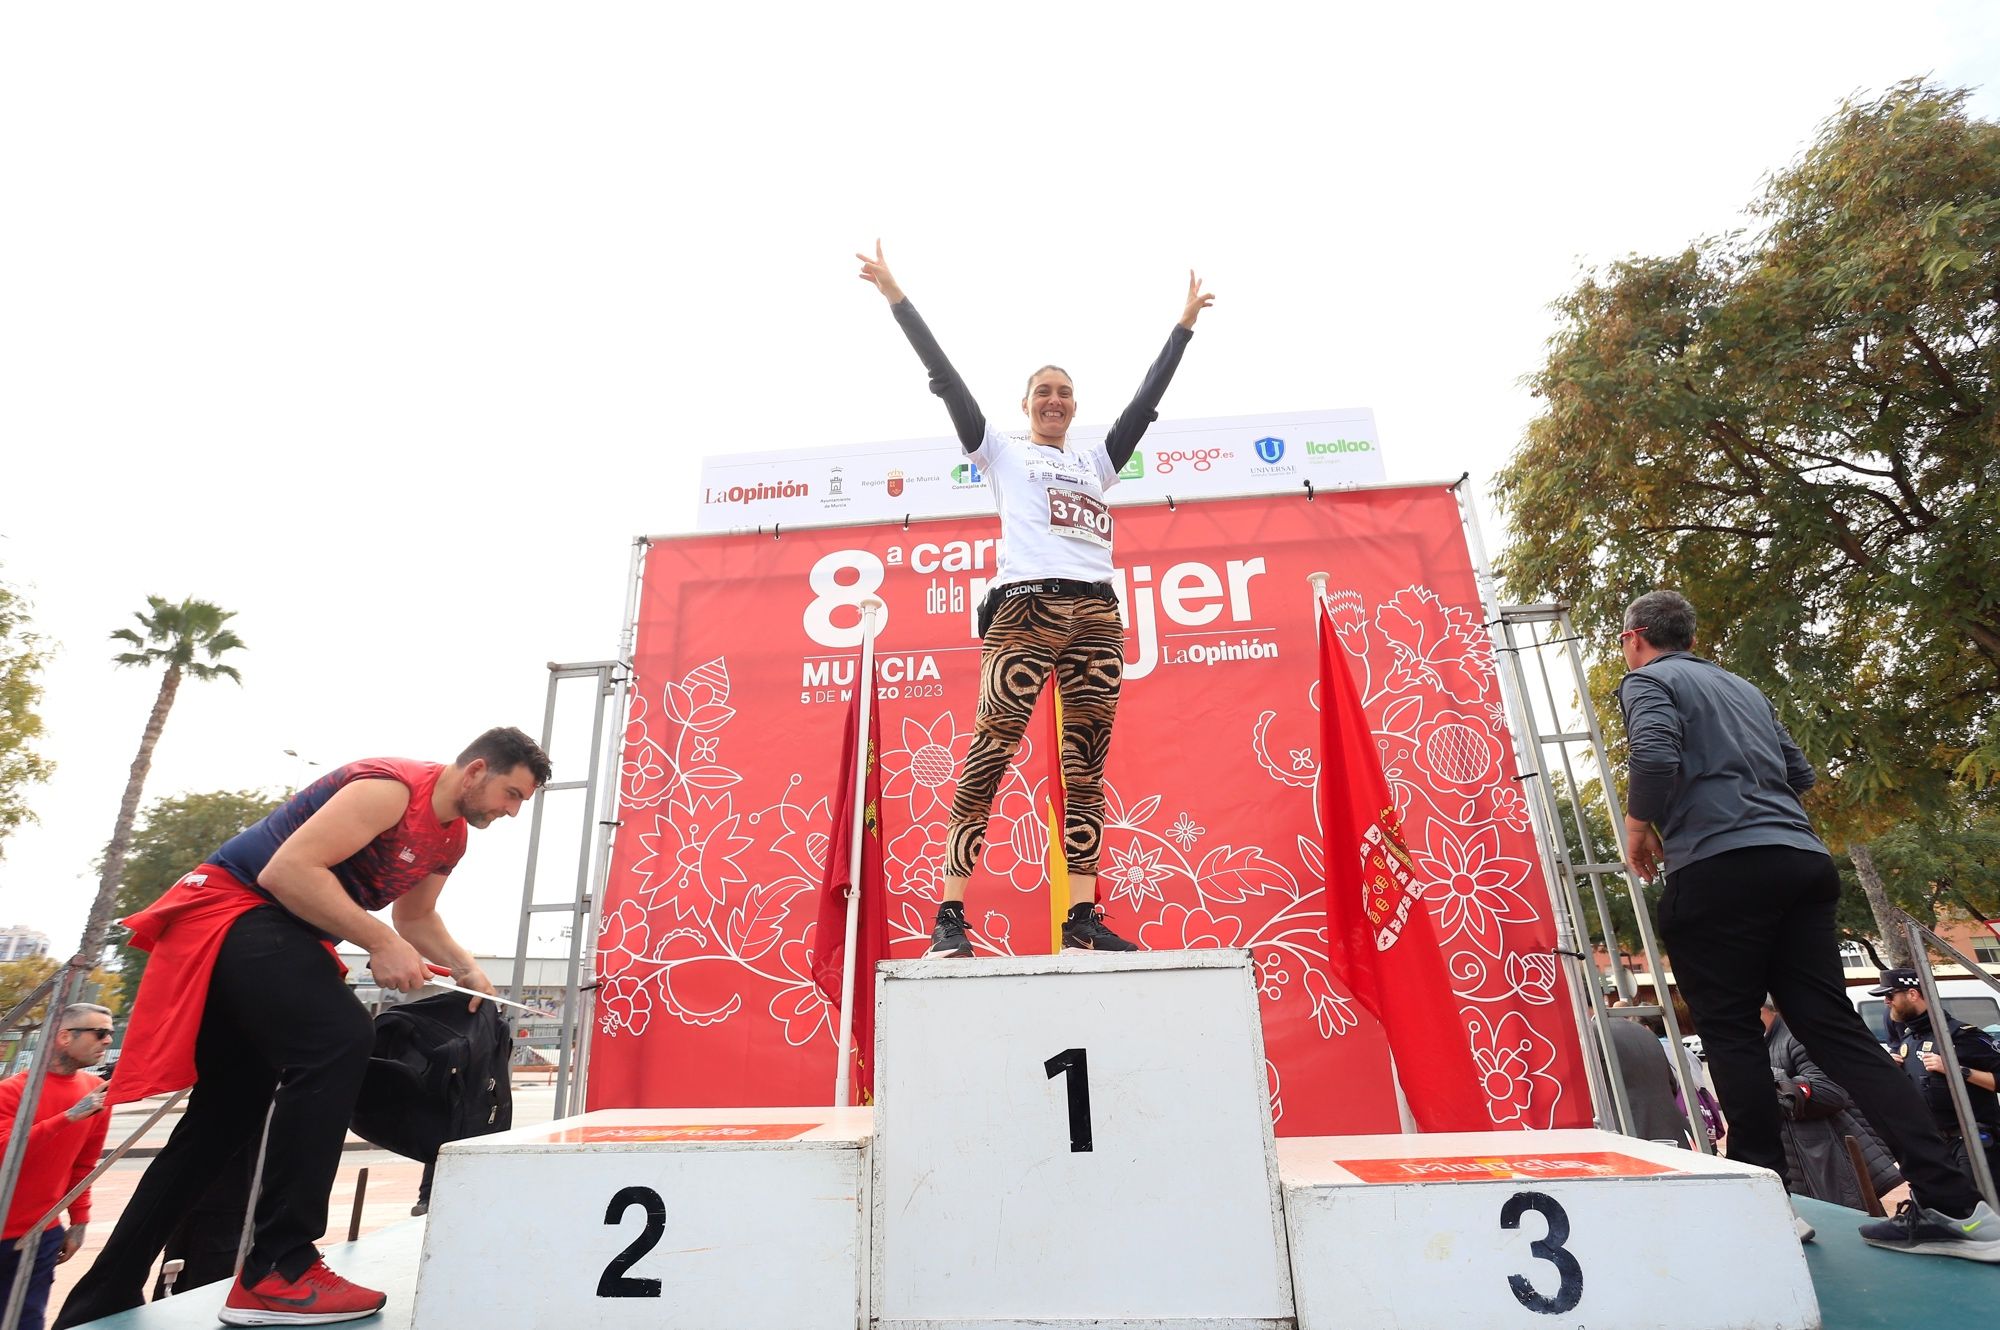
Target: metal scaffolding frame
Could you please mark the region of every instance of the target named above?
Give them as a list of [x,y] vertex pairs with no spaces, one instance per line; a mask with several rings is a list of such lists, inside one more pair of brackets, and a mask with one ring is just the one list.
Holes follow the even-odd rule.
[[[566,663],[550,662],[541,743],[545,752],[554,750],[559,696],[565,684],[590,683],[594,691],[587,771],[581,779],[549,782],[538,791],[533,804],[517,934],[515,980],[508,995],[517,1001],[525,999],[531,926],[537,914],[566,914],[570,917],[553,1111],[557,1119],[584,1110],[588,1085],[590,1042],[596,1004],[595,941],[600,902],[621,813],[623,744],[639,591],[647,537],[634,540],[619,655],[617,659]],[[548,794],[582,790],[576,870],[571,895],[567,901],[537,902],[536,881]]]
[[[1621,1000],[1620,1017],[1661,1019],[1695,1149],[1714,1152],[1699,1112],[1696,1075],[1670,1000],[1648,906],[1625,866],[1623,818],[1602,733],[1588,687],[1588,670],[1565,604],[1502,605],[1466,480],[1469,473],[1453,485],[1496,655],[1496,672],[1515,741],[1518,776],[1539,846],[1557,935],[1554,957],[1566,972],[1597,1124],[1630,1135],[1634,1125],[1609,1025],[1613,1018],[1594,959],[1596,946],[1620,955],[1609,902],[1619,893],[1630,903],[1658,1000],[1637,1005],[1633,975],[1620,964],[1609,967]],[[1586,809],[1601,809],[1609,837],[1593,827]]]
[[[1518,702],[1516,733],[1522,783],[1542,847],[1558,921],[1558,957],[1565,962],[1585,1048],[1587,1069],[1600,1125],[1632,1135],[1634,1125],[1608,1021],[1624,1017],[1656,1017],[1662,1022],[1695,1148],[1712,1153],[1693,1088],[1700,1083],[1682,1038],[1649,908],[1626,865],[1623,815],[1588,681],[1587,668],[1565,604],[1502,606],[1498,623],[1500,671]],[[1654,1002],[1638,1003],[1632,970],[1616,962],[1607,969],[1622,1005],[1613,1015],[1594,957],[1599,946],[1612,958],[1620,955],[1612,904],[1620,897],[1629,906],[1654,990]]]

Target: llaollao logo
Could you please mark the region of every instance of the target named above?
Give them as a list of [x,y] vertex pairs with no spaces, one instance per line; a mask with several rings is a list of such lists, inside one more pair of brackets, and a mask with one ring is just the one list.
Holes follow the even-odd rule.
[[1366,440],[1338,438],[1330,441],[1308,441],[1305,446],[1308,456],[1315,458],[1338,456],[1343,454],[1362,453],[1373,451],[1373,444]]
[[1285,440],[1274,437],[1266,437],[1256,440],[1253,446],[1258,459],[1266,464],[1276,464],[1283,458],[1285,451]]

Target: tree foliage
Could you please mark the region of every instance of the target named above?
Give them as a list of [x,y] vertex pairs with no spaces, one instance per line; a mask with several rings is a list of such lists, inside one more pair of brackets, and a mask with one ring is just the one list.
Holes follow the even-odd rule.
[[[136,827],[116,894],[116,917],[125,917],[150,905],[185,874],[210,858],[227,839],[266,816],[280,800],[263,792],[245,790],[189,793],[153,801]],[[118,952],[120,974],[127,1002],[136,994],[148,954],[120,944]]]
[[184,677],[203,681],[225,677],[241,684],[240,672],[220,658],[247,645],[226,624],[235,614],[207,602],[189,599],[177,605],[157,596],[148,596],[149,611],[134,613],[144,633],[128,628],[115,630],[110,636],[135,648],[112,658],[117,666],[164,667],[160,687],[146,723],[101,865],[99,885],[79,948],[89,954],[101,948],[110,922],[140,800],[154,752]]
[[1514,535],[1500,570],[1513,597],[1570,601],[1578,628],[1610,654],[1624,603],[1654,586],[1680,588],[1698,605],[1703,652],[1765,688],[1824,777],[1815,808],[1836,832],[1868,837],[1918,810],[1938,810],[2000,775],[2000,433],[1996,420],[1996,301],[2000,301],[2000,126],[1968,117],[1965,93],[1909,81],[1873,101],[1843,104],[1798,161],[1770,179],[1750,210],[1755,228],[1699,241],[1678,255],[1630,258],[1589,275],[1557,305],[1563,321],[1532,387],[1546,405],[1495,486]]
[[[4,1015],[60,967],[61,962],[47,955],[0,963],[0,1015]],[[107,1007],[116,1015],[126,1009],[127,1005],[118,973],[100,966],[89,974],[88,983],[93,986],[94,995],[86,996],[80,994],[71,1000],[91,1001]],[[34,1026],[46,1016],[47,1002],[46,997],[36,1003],[13,1027]]]
[[[1869,846],[1892,904],[1934,931],[1942,923],[2000,918],[2000,802],[1989,794],[1961,799],[1936,812],[1913,817],[1874,838]],[[1839,924],[1846,936],[1866,944],[1876,925],[1857,889],[1844,893]],[[1851,861],[1845,855],[1836,857],[1844,878],[1852,885],[1855,875]]]
[[33,816],[24,796],[27,786],[49,779],[54,765],[33,746],[43,733],[43,723],[38,711],[43,689],[39,678],[49,659],[40,639],[31,630],[27,612],[29,607],[14,589],[0,582],[0,856],[10,833]]
[[111,639],[131,644],[135,650],[118,654],[113,659],[118,666],[150,667],[164,665],[170,674],[185,674],[203,682],[224,677],[241,684],[241,674],[232,666],[219,661],[225,653],[246,645],[226,624],[235,614],[203,601],[188,599],[175,606],[158,596],[148,596],[149,612],[134,612],[134,617],[145,631],[143,636],[129,627],[112,631]]

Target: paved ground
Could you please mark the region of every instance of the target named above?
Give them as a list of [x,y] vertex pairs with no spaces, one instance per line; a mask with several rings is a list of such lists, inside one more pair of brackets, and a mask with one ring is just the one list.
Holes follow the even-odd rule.
[[[347,1240],[360,1173],[367,1171],[366,1188],[357,1232],[364,1235],[409,1218],[422,1175],[423,1166],[350,1137],[330,1200],[328,1243]],[[104,1242],[148,1163],[146,1155],[162,1146],[179,1117],[176,1109],[154,1126],[130,1154],[99,1178],[92,1189],[92,1214],[84,1247],[72,1261],[57,1267],[50,1303],[52,1315]],[[514,1123],[518,1126],[551,1120],[554,1093],[547,1084],[516,1082],[513,1090]],[[151,1100],[116,1108],[107,1135],[107,1147],[125,1140],[163,1100]]]

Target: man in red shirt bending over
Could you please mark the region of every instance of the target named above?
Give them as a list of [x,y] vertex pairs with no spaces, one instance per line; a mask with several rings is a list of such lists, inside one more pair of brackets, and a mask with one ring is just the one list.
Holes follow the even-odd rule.
[[[106,1134],[105,1083],[87,1071],[104,1057],[112,1038],[112,1017],[107,1007],[77,1002],[60,1011],[51,1043],[51,1062],[40,1092],[16,1188],[0,1238],[0,1308],[4,1306],[16,1277],[30,1280],[19,1324],[22,1330],[41,1330],[55,1265],[68,1260],[81,1247],[90,1211],[90,1192],[84,1190],[67,1209],[72,1225],[66,1230],[55,1218],[26,1252],[17,1251],[15,1243],[91,1170],[100,1156]],[[22,1072],[0,1082],[0,1152],[4,1152],[12,1134],[29,1073]]]
[[[315,1324],[364,1317],[384,1306],[385,1294],[350,1283],[327,1268],[315,1244],[326,1227],[328,1198],[373,1044],[373,1023],[343,981],[332,943],[345,939],[368,950],[373,977],[380,986],[414,992],[431,979],[426,960],[443,964],[462,987],[491,994],[493,984],[445,926],[435,907],[447,876],[464,851],[468,829],[513,816],[551,775],[547,755],[521,730],[501,727],[482,734],[451,764],[370,758],[336,768],[228,842],[148,909],[126,919],[134,946],[151,951],[109,1098],[113,1104],[194,1086],[187,1111],[122,1213],[106,1247],[65,1303],[56,1325],[69,1327],[138,1306],[152,1265],[180,1218],[237,1150],[256,1140],[270,1111],[269,1142],[248,1257],[219,1314],[229,1325]],[[393,926],[370,913],[390,906]]]

